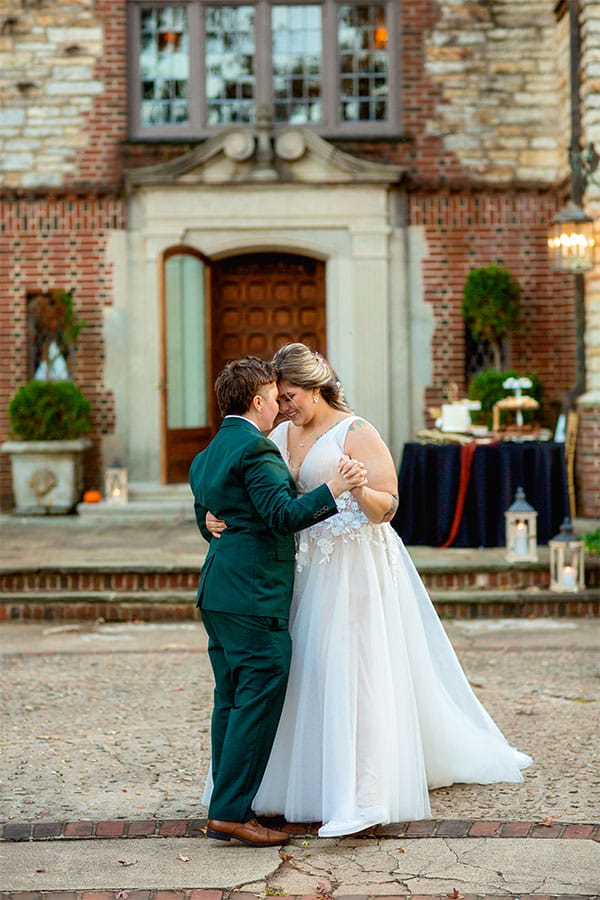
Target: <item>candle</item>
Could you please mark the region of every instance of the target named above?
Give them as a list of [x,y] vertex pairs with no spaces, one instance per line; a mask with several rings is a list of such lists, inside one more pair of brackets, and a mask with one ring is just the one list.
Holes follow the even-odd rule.
[[516,524],[514,544],[514,551],[515,555],[524,556],[528,555],[528,528],[526,523],[518,521]]
[[572,566],[567,564],[563,567],[561,580],[564,587],[575,587],[575,574],[574,570]]

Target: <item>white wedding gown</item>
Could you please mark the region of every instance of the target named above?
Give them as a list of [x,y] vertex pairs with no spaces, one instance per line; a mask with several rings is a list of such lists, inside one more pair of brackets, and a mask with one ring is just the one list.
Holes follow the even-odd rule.
[[[284,708],[268,766],[252,807],[258,815],[284,814],[289,821],[323,822],[318,835],[328,837],[353,833],[375,824],[423,819],[430,815],[428,789],[460,782],[488,783],[523,780],[521,772],[532,760],[510,746],[472,691],[419,576],[403,544],[390,524],[370,524],[349,492],[337,499],[339,514],[298,533],[296,571],[290,626],[293,642],[292,663]],[[357,418],[349,416],[321,437],[307,454],[298,474],[299,492],[307,492],[332,476],[337,467],[349,425]],[[287,460],[287,430],[293,426],[286,422],[278,426],[272,436]]]

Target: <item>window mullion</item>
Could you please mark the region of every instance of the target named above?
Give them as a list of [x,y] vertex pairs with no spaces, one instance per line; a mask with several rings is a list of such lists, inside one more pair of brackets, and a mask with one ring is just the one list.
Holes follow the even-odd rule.
[[339,122],[338,85],[339,61],[337,27],[337,5],[336,0],[326,0],[323,4],[322,53],[322,91],[323,119],[322,126],[326,128],[336,128]]
[[139,7],[131,5],[127,9],[128,19],[128,34],[130,42],[128,58],[129,110],[130,133],[138,134],[141,128],[141,77],[140,54],[140,20]]
[[400,4],[390,0],[387,4],[388,28],[389,37],[388,44],[388,105],[390,125],[399,129],[403,118],[402,107],[403,108],[400,71],[402,71],[402,62],[401,57],[403,50],[401,42],[401,36],[402,32],[400,19],[401,15]]
[[200,130],[206,126],[206,105],[205,86],[206,82],[205,61],[205,46],[204,5],[199,2],[192,2],[188,9],[189,44],[190,56],[190,121],[194,130]]
[[258,0],[256,5],[255,24],[255,43],[254,52],[256,112],[260,107],[266,107],[273,116],[272,62],[271,11],[271,4],[265,0]]

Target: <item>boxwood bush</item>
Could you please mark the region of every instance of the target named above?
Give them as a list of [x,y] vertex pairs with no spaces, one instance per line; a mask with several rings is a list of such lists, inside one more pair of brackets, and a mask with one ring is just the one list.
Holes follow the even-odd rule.
[[48,381],[32,380],[18,389],[9,405],[9,415],[12,430],[17,438],[24,440],[55,440],[76,439],[88,433],[91,427],[90,416],[90,405],[79,388],[69,381]]

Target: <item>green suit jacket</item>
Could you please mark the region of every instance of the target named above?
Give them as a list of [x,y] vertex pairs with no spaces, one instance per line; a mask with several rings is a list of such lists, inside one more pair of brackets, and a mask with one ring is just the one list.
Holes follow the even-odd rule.
[[[210,544],[199,582],[197,605],[203,609],[249,615],[288,618],[293,586],[295,546],[293,533],[337,513],[335,501],[327,486],[323,485],[300,497],[296,496],[296,487],[276,445],[247,420],[240,417],[227,417],[208,447],[197,455],[190,468],[190,483],[194,496],[196,519],[201,532]],[[207,510],[227,522],[227,528],[218,539],[214,539],[204,524]]]

